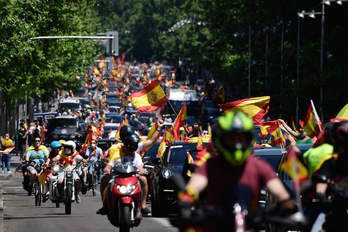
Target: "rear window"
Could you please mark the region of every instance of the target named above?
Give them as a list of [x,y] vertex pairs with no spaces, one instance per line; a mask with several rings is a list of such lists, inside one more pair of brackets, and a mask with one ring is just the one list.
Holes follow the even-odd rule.
[[187,152],[191,152],[190,153],[193,159],[195,159],[196,153],[194,151],[196,147],[196,144],[192,143],[193,144],[185,144],[185,146],[172,147],[165,158],[165,162],[168,163],[176,165],[184,165],[185,160],[187,156]]

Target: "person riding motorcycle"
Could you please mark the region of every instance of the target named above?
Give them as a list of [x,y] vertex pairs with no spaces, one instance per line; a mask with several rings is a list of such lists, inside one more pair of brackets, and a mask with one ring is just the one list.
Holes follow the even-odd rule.
[[[45,150],[41,145],[41,138],[37,137],[34,140],[34,144],[32,148],[27,151],[25,158],[25,162],[28,163],[31,161],[36,159],[40,161],[41,164],[45,164],[43,165],[46,166],[49,164],[48,152],[47,147]],[[29,182],[28,186],[24,186],[26,187],[29,194],[31,193],[33,182],[34,184],[35,179],[38,174],[35,168],[29,165],[26,169],[27,169],[29,176]]]
[[92,145],[88,147],[86,151],[86,156],[88,160],[88,168],[87,170],[89,175],[92,176],[93,176],[93,172],[96,167],[97,178],[98,182],[100,181],[101,173],[101,157],[103,152],[102,149],[97,146],[97,143],[95,139],[92,139],[91,144]]
[[[331,129],[332,141],[332,145],[334,145],[334,149],[333,154],[331,158],[326,160],[320,167],[318,171],[314,174],[312,179],[315,183],[316,195],[314,201],[324,202],[325,203],[330,195],[332,194],[330,186],[334,184],[339,183],[344,180],[348,178],[348,121],[342,121],[340,122],[335,122]],[[325,223],[323,225],[323,229],[326,231],[339,231],[343,228],[347,227],[348,223],[346,215],[347,209],[347,199],[343,199],[343,203],[339,199],[333,207],[333,210],[326,215]]]
[[[63,145],[63,149],[59,152],[59,155],[54,158],[53,159],[54,162],[58,162],[66,167],[70,166],[75,166],[80,162],[86,162],[76,149],[76,145],[74,141],[68,140],[70,141],[66,141]],[[75,185],[75,195],[76,203],[80,203],[80,198],[79,193],[81,189],[81,183],[79,175],[75,172],[74,171],[73,177]],[[63,196],[63,190],[64,172],[62,172],[58,174],[58,176],[57,185],[60,196]]]
[[142,187],[143,195],[142,193],[141,209],[142,213],[147,213],[146,202],[147,191],[147,180],[145,174],[146,174],[141,157],[136,151],[138,149],[139,137],[135,133],[133,129],[129,126],[123,126],[120,130],[120,138],[122,142],[112,146],[109,150],[109,159],[107,164],[104,170],[105,175],[102,177],[100,189],[103,205],[97,212],[97,214],[105,215],[111,207],[111,199],[109,195],[111,191],[110,189],[110,185],[108,184],[112,177],[110,172],[117,162],[132,162],[138,169],[139,177]]
[[[238,203],[248,210],[248,215],[255,215],[261,188],[266,187],[268,191],[278,202],[279,207],[292,211],[296,209],[288,193],[270,165],[264,161],[255,157],[252,152],[254,139],[253,132],[253,120],[241,112],[228,112],[218,118],[218,122],[213,131],[212,142],[216,153],[196,170],[186,186],[186,191],[178,193],[179,205],[185,206],[193,204],[203,190],[206,190],[206,203],[209,205],[226,212],[226,215],[230,215],[232,205]],[[216,220],[212,219],[203,223],[203,231],[222,231],[227,228]],[[227,222],[233,225],[234,221],[229,219]]]

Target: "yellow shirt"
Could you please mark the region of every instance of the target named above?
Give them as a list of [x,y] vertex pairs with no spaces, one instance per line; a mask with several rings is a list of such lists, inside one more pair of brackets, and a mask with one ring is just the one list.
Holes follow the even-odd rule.
[[15,146],[14,145],[14,142],[10,139],[2,139],[2,141],[1,142],[4,149],[11,147]]
[[109,148],[108,153],[108,164],[111,165],[116,161],[121,159],[122,153],[122,149],[123,145],[122,143],[118,143],[118,144],[113,145]]

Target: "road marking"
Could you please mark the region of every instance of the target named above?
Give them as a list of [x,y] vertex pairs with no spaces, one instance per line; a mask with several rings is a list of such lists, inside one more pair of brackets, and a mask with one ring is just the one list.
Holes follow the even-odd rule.
[[150,219],[165,227],[174,227],[168,222],[170,221],[166,218],[153,218],[153,217]]

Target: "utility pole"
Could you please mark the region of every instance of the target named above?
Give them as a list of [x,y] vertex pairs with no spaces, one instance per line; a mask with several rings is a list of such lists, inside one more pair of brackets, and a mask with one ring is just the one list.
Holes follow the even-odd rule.
[[299,86],[300,77],[299,79],[300,73],[299,67],[300,65],[300,23],[301,18],[298,16],[297,40],[297,54],[296,71],[296,93],[297,91],[296,98],[296,123],[298,123],[299,119]]
[[323,68],[324,50],[324,33],[325,15],[325,0],[322,0],[321,23],[321,38],[320,57],[320,75],[321,79],[320,86],[320,109],[321,119],[324,120],[323,105]]
[[265,32],[266,33],[265,44],[265,76],[264,83],[265,93],[268,89],[268,77],[269,79],[268,74],[269,74],[268,71],[269,71],[268,68],[268,61],[269,53],[268,55],[269,49],[269,34],[268,27]]

